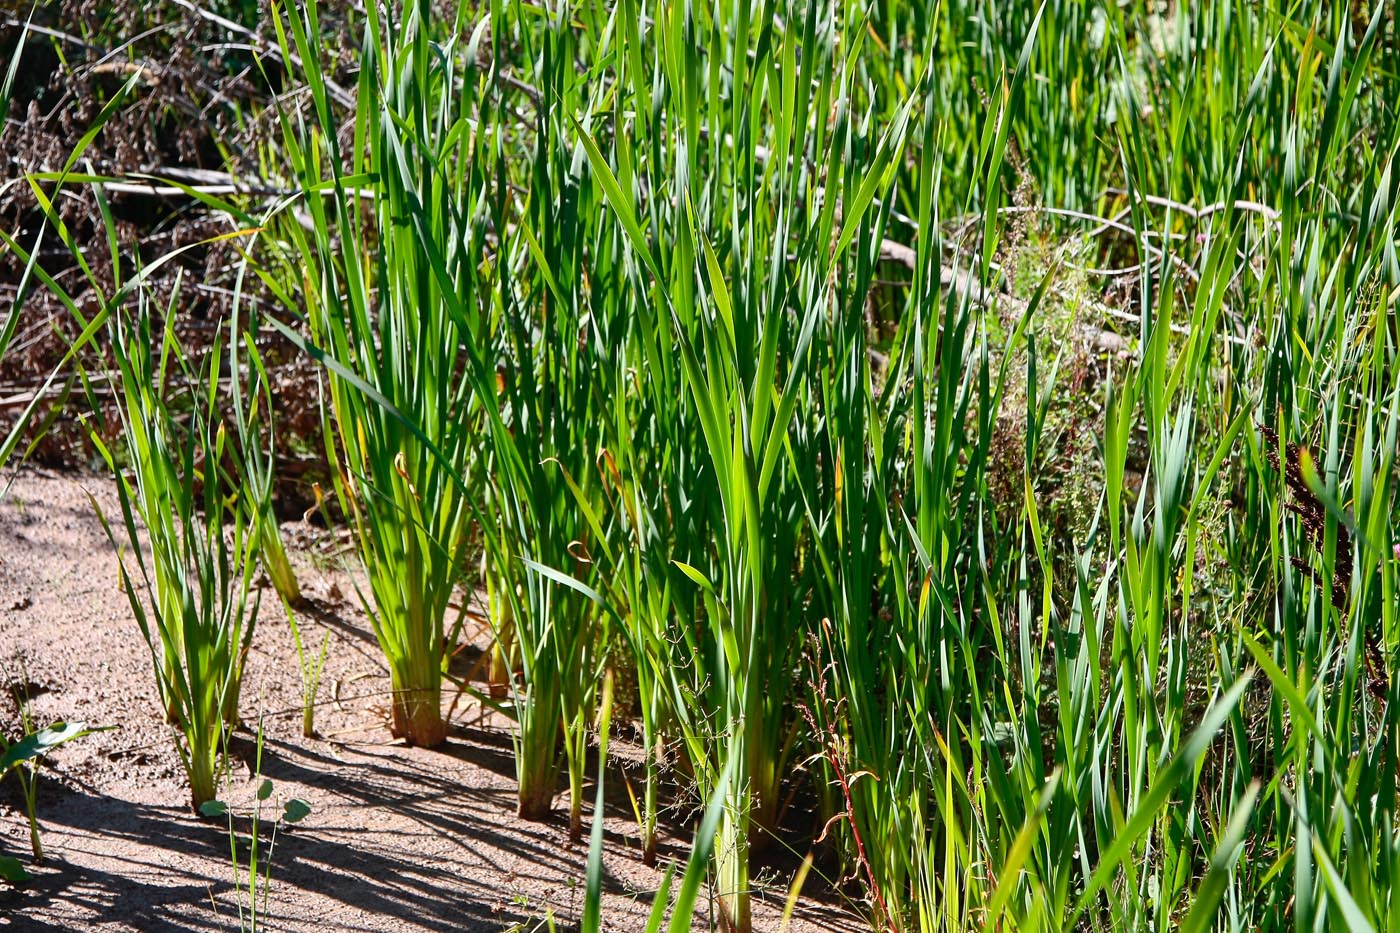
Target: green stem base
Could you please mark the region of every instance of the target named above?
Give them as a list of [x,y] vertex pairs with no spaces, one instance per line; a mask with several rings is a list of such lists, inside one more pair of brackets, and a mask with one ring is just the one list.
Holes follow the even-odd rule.
[[410,745],[429,748],[442,744],[446,740],[447,726],[441,715],[440,691],[433,689],[411,688],[398,691],[395,696],[392,712],[391,732],[395,737],[404,739]]

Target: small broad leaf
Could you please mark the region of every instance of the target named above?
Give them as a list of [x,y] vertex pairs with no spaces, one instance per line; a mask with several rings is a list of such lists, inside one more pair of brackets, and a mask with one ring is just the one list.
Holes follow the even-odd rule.
[[257,792],[257,800],[264,801],[270,797],[273,791],[273,782],[269,779],[264,779]]
[[18,859],[11,857],[0,857],[0,878],[7,882],[16,883],[33,879]]
[[199,811],[203,816],[212,818],[222,816],[226,814],[228,810],[227,806],[223,801],[217,800],[209,800],[200,805]]
[[50,727],[26,735],[9,747],[0,759],[0,776],[21,762],[35,758],[68,741],[97,731],[106,731],[112,727],[90,727],[84,722],[65,723],[59,722]]
[[311,813],[311,806],[305,801],[299,798],[294,798],[286,802],[284,806],[283,820],[288,823],[295,823],[300,821]]

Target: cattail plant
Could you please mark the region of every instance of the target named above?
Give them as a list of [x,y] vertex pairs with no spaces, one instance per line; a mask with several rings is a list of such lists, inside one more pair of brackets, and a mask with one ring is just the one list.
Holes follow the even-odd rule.
[[[597,213],[570,155],[568,106],[577,98],[576,39],[565,6],[546,14],[538,36],[539,56],[530,75],[540,88],[530,170],[531,186],[503,258],[515,273],[498,277],[498,366],[478,380],[499,387],[491,410],[486,519],[493,543],[487,547],[498,645],[521,676],[510,678],[511,712],[517,723],[516,746],[520,816],[539,820],[550,811],[561,767],[568,777],[571,837],[581,839],[586,742],[609,642],[607,615],[597,591],[605,542],[599,522],[602,479],[594,463],[602,445],[599,413],[607,408],[602,371],[608,349],[596,318],[614,299],[615,276],[606,274],[606,253],[589,255]],[[507,115],[497,112],[493,118],[502,126]],[[592,288],[582,285],[591,273]]]
[[[250,585],[258,563],[260,509],[236,491],[244,471],[241,446],[232,442],[223,417],[222,380],[248,380],[249,393],[262,391],[251,373],[225,370],[223,331],[199,360],[187,355],[176,334],[181,278],[177,275],[158,326],[150,282],[157,272],[190,251],[249,235],[245,227],[171,250],[129,272],[104,186],[115,179],[72,171],[94,136],[124,103],[131,81],[106,106],[60,172],[39,172],[26,176],[46,222],[77,261],[99,309],[91,318],[83,314],[67,288],[48,273],[12,238],[4,242],[82,327],[63,362],[75,365],[96,423],[89,440],[115,475],[123,543],[94,497],[92,504],[118,555],[118,574],[155,669],[159,695],[190,783],[193,809],[212,799],[223,767],[227,730],[237,724],[243,668],[256,624],[259,598]],[[68,184],[90,185],[99,211],[108,266],[101,277],[53,205]],[[115,381],[121,391],[119,446],[110,449],[91,373],[79,353],[105,331],[116,363]],[[247,219],[241,210],[222,204],[230,218]],[[229,342],[244,340],[235,323],[229,327]]]
[[[136,291],[134,313],[120,307],[111,309],[109,328],[123,391],[121,449],[109,450],[95,431],[91,438],[116,476],[125,546],[133,558],[119,560],[120,577],[138,626],[151,652],[168,718],[183,740],[177,744],[190,782],[193,809],[215,798],[225,752],[227,727],[235,724],[244,663],[256,625],[259,598],[250,585],[258,564],[260,510],[237,492],[236,449],[223,422],[219,385],[224,359],[221,337],[197,364],[185,354],[175,334],[177,284],[160,332],[153,330],[150,295],[146,289]],[[176,395],[188,403],[188,415],[179,416]],[[114,547],[118,536],[98,509]]]
[[[795,728],[787,691],[803,640],[806,574],[800,561],[805,520],[801,494],[789,473],[794,413],[810,404],[808,353],[819,322],[827,312],[842,258],[862,227],[863,217],[898,157],[910,123],[908,104],[878,145],[839,217],[835,195],[815,203],[798,196],[802,166],[811,155],[828,165],[827,191],[841,190],[850,165],[841,158],[852,124],[839,120],[831,134],[810,137],[799,111],[784,107],[783,89],[799,78],[795,35],[766,45],[766,55],[747,72],[748,23],[741,18],[713,25],[715,43],[735,49],[736,83],[746,91],[726,105],[714,100],[713,118],[731,131],[737,151],[725,154],[749,200],[744,207],[712,197],[701,178],[639,182],[626,174],[635,164],[622,138],[616,139],[618,176],[592,138],[582,137],[595,172],[640,262],[655,275],[663,271],[637,219],[638,189],[678,191],[665,236],[692,265],[668,271],[689,280],[685,287],[652,291],[654,317],[672,323],[667,340],[681,360],[687,404],[695,411],[692,455],[702,456],[709,477],[706,533],[714,552],[700,566],[679,562],[704,609],[682,636],[692,648],[690,666],[674,670],[677,724],[703,792],[713,787],[723,760],[739,760],[716,843],[719,892],[726,926],[743,931],[750,929],[749,848],[775,832]],[[757,158],[740,114],[772,106],[779,146]],[[828,89],[840,79],[838,59],[811,51],[800,68]],[[678,67],[665,74],[678,98],[699,93],[687,84],[703,69]],[[673,50],[695,48],[684,32],[695,25],[676,17],[663,41]],[[697,125],[682,141],[688,152],[704,151]],[[710,239],[715,228],[726,231],[716,247]]]
[[[391,731],[414,745],[435,746],[447,737],[440,696],[447,647],[461,619],[446,623],[453,592],[463,574],[471,510],[464,477],[470,470],[478,427],[471,376],[484,368],[472,355],[479,337],[474,295],[486,241],[479,152],[489,145],[484,136],[466,132],[473,104],[472,86],[458,76],[459,54],[440,54],[436,43],[448,34],[425,1],[405,7],[402,21],[382,19],[378,6],[368,9],[356,100],[354,146],[342,148],[316,45],[319,29],[315,4],[273,16],[285,58],[301,57],[316,119],[309,126],[293,113],[282,113],[283,142],[303,191],[309,230],[290,222],[278,226],[289,263],[302,269],[311,352],[325,363],[330,405],[324,434],[340,503],[351,522],[370,586],[365,605],[388,664],[393,694]],[[476,36],[465,57],[474,61]]]
[[[263,150],[279,195],[256,215],[185,186],[203,206],[260,232],[247,261],[287,312],[275,325],[324,366],[327,451],[365,573],[364,602],[389,666],[395,731],[417,745],[444,739],[439,692],[476,540],[494,635],[492,681],[478,699],[514,722],[519,814],[544,819],[567,778],[571,833],[582,835],[585,761],[599,703],[604,731],[614,708],[606,671],[632,671],[645,763],[638,809],[643,860],[655,860],[659,812],[670,800],[708,802],[670,928],[689,927],[708,863],[718,926],[751,927],[751,851],[804,833],[783,803],[815,795],[816,839],[865,887],[871,929],[1369,929],[1391,925],[1400,886],[1396,447],[1400,440],[1399,240],[1400,50],[1392,7],[1299,0],[1288,5],[857,0],[446,5],[417,0],[346,11],[364,36],[353,90],[331,84],[315,2],[272,10],[287,91],[273,103],[282,133]],[[0,234],[24,268],[0,347],[14,346],[19,306],[35,286],[49,287],[79,325],[74,354],[109,332],[119,351],[123,443],[106,453],[120,477],[128,588],[195,783],[216,774],[253,615],[247,573],[260,561],[289,605],[296,595],[271,513],[270,401],[258,355],[237,323],[206,358],[185,357],[143,285],[166,256],[129,275],[109,224],[115,290],[82,266],[101,300],[92,320],[48,273],[28,238]],[[55,206],[55,187],[106,180],[74,174],[89,136],[61,169],[27,178],[49,234],[83,256]],[[603,743],[583,928],[601,928]],[[294,629],[309,709],[317,670]],[[99,127],[137,86],[134,76],[99,116]],[[231,379],[232,427],[215,411]]]

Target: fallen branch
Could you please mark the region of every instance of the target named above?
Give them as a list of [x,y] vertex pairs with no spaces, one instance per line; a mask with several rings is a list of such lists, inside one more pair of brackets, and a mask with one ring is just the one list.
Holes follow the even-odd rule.
[[[1230,208],[1238,211],[1258,214],[1270,222],[1277,222],[1281,215],[1280,211],[1262,202],[1240,199],[1216,202],[1199,208],[1163,196],[1138,194],[1139,198],[1146,203],[1185,214],[1196,221]],[[1126,196],[1129,192],[1116,188],[1107,188],[1104,193],[1122,196]]]

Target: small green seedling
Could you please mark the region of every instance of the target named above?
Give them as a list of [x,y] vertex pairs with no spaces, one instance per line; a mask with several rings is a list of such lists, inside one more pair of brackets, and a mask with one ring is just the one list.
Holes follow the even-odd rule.
[[[243,814],[251,821],[246,840],[242,839],[235,828],[235,819],[240,815],[239,810],[218,799],[207,800],[198,808],[202,816],[212,819],[223,817],[227,818],[231,860],[236,887],[242,892],[246,889],[246,904],[241,896],[238,905],[240,930],[255,933],[259,930],[260,917],[266,915],[270,885],[271,860],[280,827],[300,822],[313,811],[310,804],[300,798],[292,798],[280,804],[280,812],[275,820],[265,856],[261,853],[259,828],[263,820],[264,804],[273,797],[275,789],[272,779],[262,778],[257,790],[253,806]],[[255,772],[261,776],[262,729],[260,724],[258,732]],[[245,864],[239,853],[239,844],[246,841],[248,852]],[[259,876],[260,857],[264,868]]]
[[[4,748],[0,760],[0,779],[12,769],[18,771],[24,787],[25,806],[30,828],[31,844],[35,863],[43,863],[43,853],[35,810],[35,785],[38,759],[60,745],[95,732],[105,731],[115,727],[90,727],[84,722],[65,723],[60,721],[47,728],[29,732],[12,744],[0,735],[0,747]],[[29,880],[30,876],[19,860],[12,857],[0,857],[0,879],[13,883]],[[30,725],[25,714],[26,728]]]

